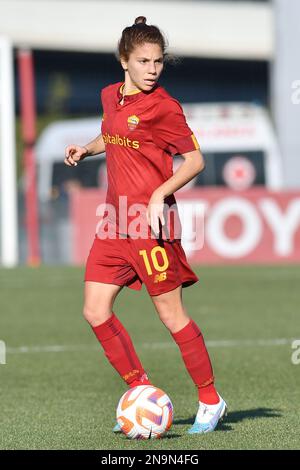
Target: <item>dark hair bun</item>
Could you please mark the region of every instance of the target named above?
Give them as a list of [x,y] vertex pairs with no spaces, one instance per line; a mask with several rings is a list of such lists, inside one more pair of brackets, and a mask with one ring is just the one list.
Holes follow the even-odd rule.
[[145,18],[147,17],[141,16],[140,16],[136,18],[134,23],[135,25],[140,24],[146,24],[147,19]]
[[118,58],[128,61],[130,55],[136,47],[142,45],[146,43],[151,43],[159,45],[165,58],[166,41],[163,35],[157,26],[146,24],[146,17],[142,16],[138,16],[135,20],[134,24],[125,28],[122,32],[121,38],[118,44]]

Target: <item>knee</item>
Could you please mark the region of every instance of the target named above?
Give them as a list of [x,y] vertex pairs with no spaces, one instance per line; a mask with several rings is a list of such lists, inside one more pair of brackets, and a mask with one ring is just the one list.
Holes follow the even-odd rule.
[[87,303],[85,303],[83,310],[83,315],[86,321],[93,327],[94,327],[98,326],[106,321],[112,316],[112,312],[108,309],[102,307],[98,305],[96,306],[91,305]]
[[159,311],[159,317],[162,322],[165,326],[170,332],[170,333],[174,333],[180,331],[189,321],[189,319],[187,315],[185,310],[182,308],[177,310],[161,309]]
[[177,327],[177,320],[170,316],[165,315],[167,316],[162,315],[160,318],[161,321],[164,325],[171,333],[175,331]]

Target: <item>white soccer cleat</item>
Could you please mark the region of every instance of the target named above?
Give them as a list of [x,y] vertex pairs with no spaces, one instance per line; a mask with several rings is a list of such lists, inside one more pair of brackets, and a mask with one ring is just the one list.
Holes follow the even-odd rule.
[[113,429],[113,432],[116,433],[122,433],[122,431],[118,423],[116,423]]
[[210,405],[200,402],[199,403],[199,408],[193,425],[188,431],[189,434],[199,434],[211,432],[216,428],[218,424],[223,418],[227,413],[227,406],[224,400],[223,400],[219,394],[220,402],[214,405]]

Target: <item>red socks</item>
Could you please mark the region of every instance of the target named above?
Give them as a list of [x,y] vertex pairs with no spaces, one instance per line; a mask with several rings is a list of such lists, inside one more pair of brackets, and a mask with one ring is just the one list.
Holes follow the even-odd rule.
[[180,349],[184,363],[191,377],[198,389],[199,401],[209,404],[217,404],[219,401],[219,397],[215,389],[213,372],[210,360],[204,341],[201,331],[192,319],[183,329],[176,333],[172,334],[173,337]]
[[[103,348],[106,356],[111,364],[127,384],[132,388],[139,385],[151,385],[151,384],[136,353],[129,335],[123,325],[113,313],[108,320],[99,326],[92,328]],[[180,349],[184,363],[191,377],[198,389],[199,401],[209,404],[215,404],[219,402],[219,397],[214,386],[214,381],[213,372],[210,360],[201,331],[192,319],[183,329],[172,335]]]
[[136,353],[130,337],[122,324],[114,314],[113,314],[107,321],[100,325],[92,328],[103,348],[106,356],[111,364],[127,384],[132,388],[138,385],[151,385],[151,384]]

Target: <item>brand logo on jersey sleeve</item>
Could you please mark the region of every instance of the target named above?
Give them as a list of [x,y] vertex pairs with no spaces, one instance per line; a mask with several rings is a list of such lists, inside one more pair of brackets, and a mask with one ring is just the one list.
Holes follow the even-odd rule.
[[128,117],[127,122],[129,130],[133,130],[138,126],[140,119],[135,115],[133,115]]

